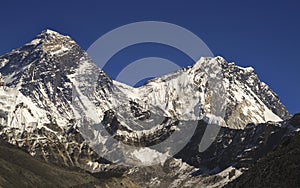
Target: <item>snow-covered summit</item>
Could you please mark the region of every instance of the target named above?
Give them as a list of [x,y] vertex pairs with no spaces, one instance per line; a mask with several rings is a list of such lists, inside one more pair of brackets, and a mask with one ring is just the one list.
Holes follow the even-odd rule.
[[47,39],[61,38],[59,39],[66,38],[71,39],[70,36],[65,35],[61,34],[56,31],[50,29],[46,29],[44,30],[39,34],[35,37],[38,39],[44,39],[49,38]]
[[46,30],[42,31],[40,35],[52,35],[61,36],[65,36],[61,34],[56,31],[49,29],[44,29]]

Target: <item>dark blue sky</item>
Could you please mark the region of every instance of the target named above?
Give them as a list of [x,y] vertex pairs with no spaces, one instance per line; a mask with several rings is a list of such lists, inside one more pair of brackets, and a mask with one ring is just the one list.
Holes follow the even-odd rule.
[[71,36],[83,49],[87,49],[95,40],[105,33],[117,27],[133,22],[149,20],[163,21],[177,24],[191,31],[200,37],[209,47],[215,55],[221,55],[229,61],[233,61],[242,66],[253,66],[260,79],[265,82],[275,91],[291,113],[300,112],[300,64],[299,60],[300,52],[300,4],[297,0],[267,1],[233,1],[229,0],[223,1],[218,0],[200,1],[141,1],[82,1],[78,2],[72,1],[17,1],[1,2],[0,17],[0,54],[3,54],[26,43],[44,29],[49,28]]

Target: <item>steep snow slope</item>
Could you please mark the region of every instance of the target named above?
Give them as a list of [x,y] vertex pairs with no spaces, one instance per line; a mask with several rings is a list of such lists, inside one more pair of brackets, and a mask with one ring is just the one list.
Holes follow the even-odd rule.
[[[218,103],[224,103],[226,112],[223,117],[226,121],[228,126],[232,128],[242,128],[248,123],[260,123],[268,121],[279,121],[288,117],[288,113],[281,104],[282,111],[276,108],[277,111],[272,112],[272,107],[280,102],[277,97],[265,84],[260,82],[251,68],[241,68],[232,64],[228,64],[222,57],[214,58],[202,58],[192,67],[180,70],[175,73],[159,78],[152,80],[146,85],[140,88],[138,92],[144,103],[154,104],[167,111],[174,116],[183,116],[184,119],[194,119],[201,116],[198,112],[207,113],[216,113],[211,111]],[[216,88],[210,86],[212,79],[213,71],[220,67],[222,68],[218,76],[220,77],[217,84],[223,85],[223,88],[212,91]],[[212,92],[224,93],[221,97],[225,102],[219,100],[211,95]],[[264,91],[272,100],[272,102],[260,97]],[[255,87],[264,87],[263,91],[251,89]]]

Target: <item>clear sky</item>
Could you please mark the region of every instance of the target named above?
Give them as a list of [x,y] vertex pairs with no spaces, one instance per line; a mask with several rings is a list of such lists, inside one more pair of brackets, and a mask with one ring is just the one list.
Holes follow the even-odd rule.
[[[85,50],[97,39],[106,32],[123,25],[133,22],[150,20],[170,22],[181,26],[191,31],[200,37],[209,47],[214,54],[224,56],[228,61],[232,61],[241,66],[250,66],[254,67],[261,80],[265,82],[275,91],[291,113],[300,112],[300,64],[299,60],[300,54],[300,3],[296,0],[271,1],[267,0],[235,1],[230,0],[222,1],[218,0],[196,1],[153,0],[149,1],[143,0],[134,1],[130,0],[111,1],[64,1],[60,0],[44,1],[20,1],[12,0],[6,2],[2,1],[0,8],[0,54],[3,54],[28,42],[44,29],[49,28],[71,36]],[[150,46],[142,48],[148,53],[138,50],[139,54],[164,55]],[[132,60],[131,55],[124,54],[121,59],[126,62]],[[171,58],[170,53],[165,53],[165,58]],[[107,70],[113,77],[114,71]],[[183,63],[190,65],[188,61]]]

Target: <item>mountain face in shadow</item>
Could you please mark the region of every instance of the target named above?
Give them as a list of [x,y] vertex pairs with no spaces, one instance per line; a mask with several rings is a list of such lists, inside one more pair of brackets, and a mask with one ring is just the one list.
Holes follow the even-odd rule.
[[[232,182],[225,186],[226,188],[245,187],[299,187],[300,183],[299,175],[300,173],[300,146],[300,134],[298,131],[294,136],[287,138],[281,145],[277,147],[275,151],[271,152],[264,157],[260,160],[252,167],[248,170],[244,172],[241,176]],[[299,128],[300,124],[300,114],[296,114],[290,121],[290,123]]]

